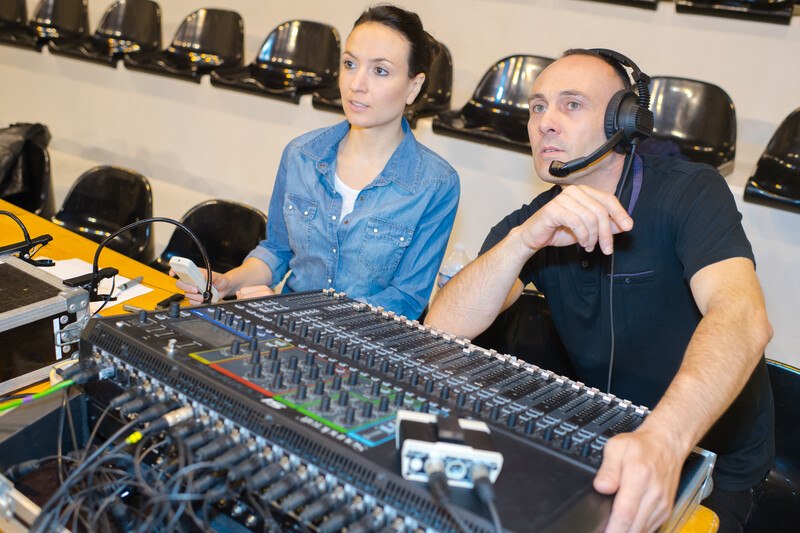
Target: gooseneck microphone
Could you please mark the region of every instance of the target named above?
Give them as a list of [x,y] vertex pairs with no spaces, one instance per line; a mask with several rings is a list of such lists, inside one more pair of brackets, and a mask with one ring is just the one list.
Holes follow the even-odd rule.
[[574,159],[567,162],[555,161],[551,162],[549,168],[549,172],[553,177],[562,178],[570,174],[583,169],[587,167],[609,152],[623,139],[624,131],[619,129],[602,145],[593,152],[587,156]]

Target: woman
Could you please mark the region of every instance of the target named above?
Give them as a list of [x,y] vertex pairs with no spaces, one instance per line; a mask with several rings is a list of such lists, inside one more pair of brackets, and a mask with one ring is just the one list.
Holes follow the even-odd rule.
[[[417,15],[393,6],[382,5],[367,9],[356,22],[344,48],[339,81],[346,121],[332,127],[313,131],[290,142],[283,154],[269,207],[267,237],[248,256],[242,265],[224,274],[214,274],[213,283],[222,296],[253,297],[266,295],[289,272],[283,291],[314,290],[331,287],[350,296],[415,319],[425,307],[453,225],[459,197],[458,173],[440,157],[416,141],[403,114],[406,105],[413,103],[423,91],[430,60],[430,42]],[[196,288],[177,282],[193,303],[201,300]]]

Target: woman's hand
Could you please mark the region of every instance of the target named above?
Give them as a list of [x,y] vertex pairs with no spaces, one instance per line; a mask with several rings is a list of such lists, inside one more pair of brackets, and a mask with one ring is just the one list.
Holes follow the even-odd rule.
[[271,295],[275,292],[265,285],[256,285],[254,286],[248,286],[242,287],[239,291],[235,292],[238,299],[245,299],[262,297]]
[[[177,278],[176,283],[177,288],[185,293],[187,299],[194,305],[199,305],[203,303],[203,298],[202,291],[205,291],[205,287],[198,288]],[[218,290],[221,299],[228,295],[232,290],[232,285],[226,274],[221,274],[216,272],[212,272],[212,285]],[[202,268],[197,268],[206,280],[207,278],[207,271]],[[174,270],[170,270],[169,275],[175,276]]]

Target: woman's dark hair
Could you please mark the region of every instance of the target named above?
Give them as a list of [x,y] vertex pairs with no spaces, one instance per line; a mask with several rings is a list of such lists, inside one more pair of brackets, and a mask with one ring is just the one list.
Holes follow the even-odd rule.
[[417,14],[389,4],[382,4],[369,7],[361,14],[354,24],[353,29],[364,23],[373,22],[386,26],[400,33],[409,44],[409,54],[408,58],[409,70],[408,75],[410,79],[421,73],[426,75],[425,81],[419,93],[418,97],[424,93],[427,86],[432,54],[432,37],[423,28],[422,22]]

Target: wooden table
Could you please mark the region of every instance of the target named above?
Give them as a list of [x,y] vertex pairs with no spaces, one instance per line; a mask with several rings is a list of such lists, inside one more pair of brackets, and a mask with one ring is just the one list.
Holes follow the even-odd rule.
[[[0,209],[12,212],[23,222],[32,238],[45,234],[51,235],[54,239],[37,253],[37,257],[48,257],[57,261],[76,258],[92,263],[97,247],[97,243],[0,199]],[[154,309],[156,304],[177,291],[174,278],[106,247],[100,254],[98,268],[111,267],[117,268],[122,276],[133,278],[140,275],[144,277],[142,284],[154,290],[144,295],[126,301],[125,303],[144,309]],[[6,216],[0,216],[0,247],[24,241],[21,229],[12,219]],[[109,303],[99,314],[106,316],[125,313],[121,304]]]

